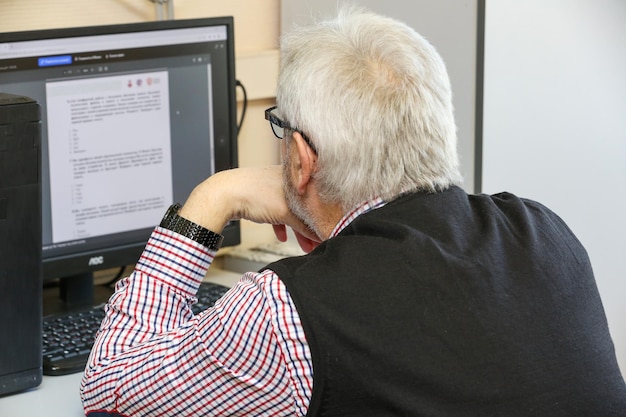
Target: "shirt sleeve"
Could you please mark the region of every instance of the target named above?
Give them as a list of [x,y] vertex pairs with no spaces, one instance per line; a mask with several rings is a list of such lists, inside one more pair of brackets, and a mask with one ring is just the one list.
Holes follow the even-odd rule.
[[312,390],[312,369],[310,353],[295,307],[284,285],[272,271],[245,274],[240,281],[211,308],[195,316],[189,307],[196,301],[195,294],[215,255],[202,246],[171,231],[156,227],[133,273],[119,282],[105,309],[106,314],[96,338],[81,384],[81,396],[86,414],[104,413],[127,415],[169,415],[202,416],[247,415],[297,416],[306,414]]

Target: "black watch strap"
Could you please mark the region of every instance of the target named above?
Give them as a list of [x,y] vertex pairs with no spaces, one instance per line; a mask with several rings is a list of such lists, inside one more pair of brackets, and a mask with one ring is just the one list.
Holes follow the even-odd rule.
[[170,206],[167,211],[160,224],[160,227],[170,230],[195,241],[203,245],[209,249],[215,251],[219,249],[223,240],[223,236],[207,229],[178,215],[181,205],[177,203]]

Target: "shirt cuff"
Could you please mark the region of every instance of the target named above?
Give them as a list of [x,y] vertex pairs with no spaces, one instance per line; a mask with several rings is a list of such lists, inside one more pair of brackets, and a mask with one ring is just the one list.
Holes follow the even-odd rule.
[[211,264],[217,252],[211,250],[193,240],[165,228],[156,227],[152,233],[140,258],[135,266],[135,270],[144,273],[149,276],[160,280],[181,292],[191,296],[195,295]]

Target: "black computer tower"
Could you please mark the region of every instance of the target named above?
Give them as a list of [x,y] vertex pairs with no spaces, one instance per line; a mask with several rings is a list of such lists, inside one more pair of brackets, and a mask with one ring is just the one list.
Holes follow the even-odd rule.
[[42,321],[41,214],[41,177],[40,173],[41,113],[40,106],[35,100],[22,96],[0,93],[0,396],[40,385],[42,377],[41,329]]

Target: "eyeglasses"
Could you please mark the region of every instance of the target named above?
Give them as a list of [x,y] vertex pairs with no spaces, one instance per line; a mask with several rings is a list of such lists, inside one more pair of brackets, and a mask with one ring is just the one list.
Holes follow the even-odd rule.
[[276,137],[280,139],[284,138],[284,134],[285,129],[293,131],[300,133],[307,144],[315,154],[318,154],[315,147],[305,133],[301,131],[301,130],[291,126],[286,122],[277,116],[274,112],[277,108],[277,106],[274,106],[265,110],[265,119],[269,121],[273,132]]

